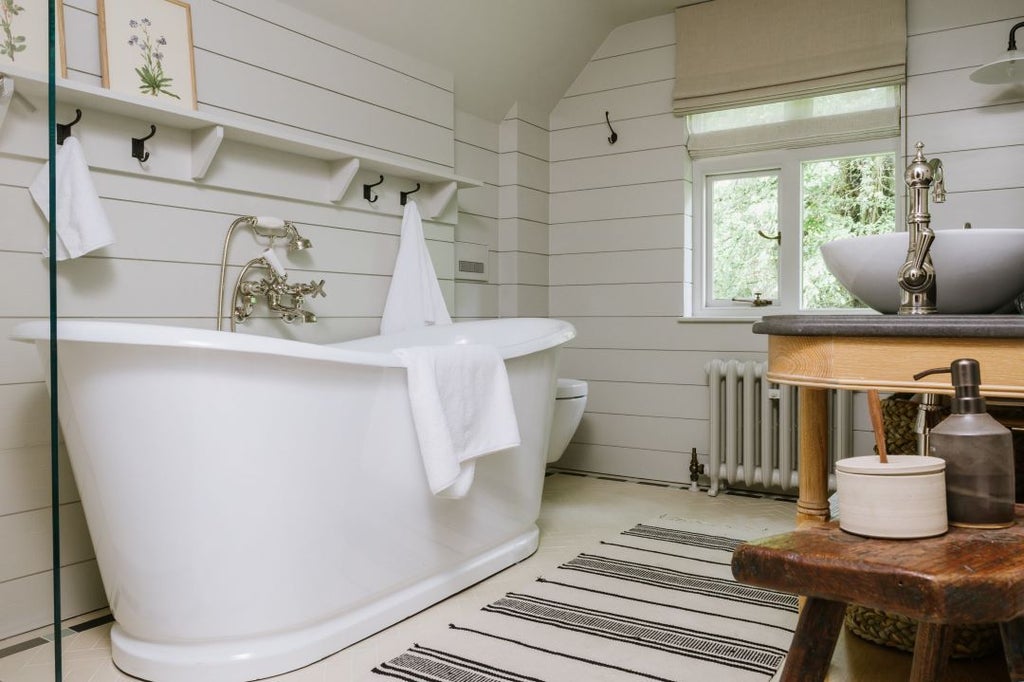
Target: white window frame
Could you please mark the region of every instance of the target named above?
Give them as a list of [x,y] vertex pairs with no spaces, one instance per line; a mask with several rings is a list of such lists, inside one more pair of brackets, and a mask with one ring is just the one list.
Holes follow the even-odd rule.
[[[801,271],[801,163],[808,161],[892,152],[898,168],[901,157],[899,137],[791,149],[784,149],[700,159],[693,162],[692,283],[691,318],[748,318],[771,314],[862,314],[870,312],[869,308],[832,309],[800,309]],[[779,175],[779,230],[782,235],[779,254],[779,297],[769,305],[756,307],[749,302],[711,301],[709,272],[711,254],[705,245],[709,243],[706,209],[709,176],[749,173],[777,170]],[[897,173],[895,230],[905,229],[903,225],[904,184]],[[748,297],[743,291],[736,293],[743,297]]]

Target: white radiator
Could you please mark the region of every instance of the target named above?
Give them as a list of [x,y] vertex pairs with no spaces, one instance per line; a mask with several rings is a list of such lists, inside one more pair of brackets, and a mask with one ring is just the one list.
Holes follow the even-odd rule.
[[[709,495],[715,496],[725,484],[754,485],[796,492],[798,485],[797,387],[771,383],[764,378],[768,363],[762,362],[716,359],[705,365],[709,387],[710,426],[708,474],[710,478]],[[835,460],[852,455],[853,411],[853,395],[851,391],[835,390],[829,394],[829,489],[835,486],[833,471]]]

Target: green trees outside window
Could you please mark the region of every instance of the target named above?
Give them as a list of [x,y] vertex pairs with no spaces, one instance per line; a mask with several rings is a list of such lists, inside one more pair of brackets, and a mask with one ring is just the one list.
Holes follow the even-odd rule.
[[[736,298],[750,299],[759,292],[764,299],[779,299],[780,268],[799,272],[800,294],[798,306],[803,309],[853,308],[862,306],[828,271],[820,254],[819,246],[834,239],[892,231],[895,227],[895,153],[881,153],[839,158],[801,161],[799,168],[799,193],[785,187],[786,177],[780,169],[708,176],[707,243],[709,247],[708,278],[712,300],[724,302]],[[792,226],[779,223],[780,203],[786,196],[799,197],[799,208],[788,215],[799,216],[799,234]],[[799,239],[799,250],[787,252],[799,258],[799,263],[788,263],[779,236],[784,239]]]

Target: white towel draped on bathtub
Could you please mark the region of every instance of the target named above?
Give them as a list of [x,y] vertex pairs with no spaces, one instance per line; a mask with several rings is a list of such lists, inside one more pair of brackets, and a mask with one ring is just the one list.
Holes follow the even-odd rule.
[[380,334],[387,334],[432,325],[451,324],[451,319],[441,292],[424,237],[419,211],[414,201],[410,200],[406,203],[401,230],[399,249],[381,321]]
[[439,497],[462,498],[469,490],[474,477],[475,458],[519,445],[520,436],[504,361],[495,347],[475,344],[461,344],[448,346],[429,346],[398,349],[393,351],[407,368],[410,405],[430,490]]
[[[56,152],[56,209],[57,213],[56,232],[56,260],[64,260],[80,256],[113,243],[114,235],[93,184],[89,169],[79,142],[75,137],[68,137]],[[49,162],[46,162],[29,188],[31,196],[49,221]],[[41,250],[44,256],[48,256],[48,246]]]

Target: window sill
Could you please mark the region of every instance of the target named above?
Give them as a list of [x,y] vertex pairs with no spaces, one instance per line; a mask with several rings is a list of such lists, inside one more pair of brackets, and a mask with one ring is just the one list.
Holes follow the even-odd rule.
[[868,307],[850,309],[829,309],[790,311],[775,309],[764,310],[759,314],[746,311],[733,314],[698,315],[694,316],[681,316],[676,319],[678,323],[742,323],[747,324],[761,321],[764,316],[773,315],[793,315],[802,316],[825,315],[882,315]]
[[676,322],[687,324],[720,323],[742,323],[749,324],[761,321],[761,316],[705,316],[703,317],[678,317]]

